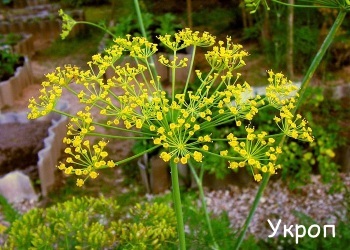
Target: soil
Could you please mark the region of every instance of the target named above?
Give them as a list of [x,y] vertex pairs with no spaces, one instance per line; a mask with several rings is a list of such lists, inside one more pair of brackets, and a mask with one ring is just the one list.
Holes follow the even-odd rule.
[[31,122],[22,124],[16,123],[0,124],[0,131],[3,131],[0,134],[0,175],[3,175],[14,170],[20,170],[25,169],[29,166],[37,164],[38,158],[38,153],[43,147],[43,141],[48,134],[48,129],[52,123],[49,121],[33,121]]

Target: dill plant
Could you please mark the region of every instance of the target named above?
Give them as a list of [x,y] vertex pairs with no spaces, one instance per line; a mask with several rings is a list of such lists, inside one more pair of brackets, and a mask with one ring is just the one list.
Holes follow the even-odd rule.
[[127,211],[123,211],[115,200],[111,198],[74,197],[71,199],[47,208],[36,208],[29,211],[14,221],[9,229],[8,237],[3,245],[0,249],[57,249],[153,249],[170,248],[176,243],[176,222],[174,211],[168,206],[164,204],[152,203],[136,204]]
[[[57,68],[54,72],[47,74],[38,98],[29,100],[29,119],[34,119],[55,112],[70,118],[67,135],[64,140],[67,146],[64,151],[68,156],[65,162],[59,163],[57,167],[65,173],[77,177],[76,185],[80,187],[89,179],[96,179],[103,169],[112,168],[155,150],[160,150],[159,157],[170,164],[172,180],[173,196],[180,250],[186,248],[177,166],[178,163],[189,164],[199,186],[203,205],[206,212],[203,191],[201,184],[201,175],[197,175],[194,167],[202,168],[203,160],[206,156],[217,157],[226,161],[229,169],[247,168],[255,181],[266,184],[270,175],[276,174],[281,165],[275,163],[282,152],[282,147],[285,137],[310,142],[314,141],[306,120],[299,114],[295,113],[298,98],[297,87],[282,74],[268,70],[266,96],[255,95],[251,86],[246,82],[241,80],[241,74],[237,70],[244,66],[248,54],[240,44],[234,44],[230,37],[223,41],[217,41],[215,37],[207,32],[201,32],[184,29],[172,35],[158,36],[160,43],[172,51],[173,59],[171,60],[162,55],[156,58],[157,44],[149,42],[145,37],[116,37],[112,46],[106,49],[103,54],[95,54],[88,63],[90,70],[82,70],[78,67],[69,65]],[[125,159],[116,162],[108,159],[108,141],[114,139],[149,140],[153,145],[144,151]],[[205,57],[210,67],[209,72],[193,71],[201,84],[195,89],[188,90],[198,47],[208,48]],[[255,128],[251,123],[259,115],[259,111],[269,107],[276,111],[270,116],[279,133],[272,134]],[[81,110],[73,114],[58,110],[56,106],[64,90],[76,97],[76,102],[82,105]],[[171,89],[167,90],[163,87],[161,77],[156,74],[153,59],[172,70]],[[73,26],[79,23],[60,10],[63,21],[62,38],[68,35]],[[231,128],[225,138],[215,138],[212,132],[217,126],[230,124]],[[176,71],[185,67],[189,68],[187,80],[183,86],[177,86]],[[176,52],[189,46],[193,47],[191,60],[179,59]],[[126,54],[135,60],[135,65],[128,64],[121,65],[118,60]],[[116,76],[104,81],[103,76],[108,68],[112,68]],[[218,151],[213,145],[213,141],[224,141],[225,149]],[[208,213],[206,213],[208,226],[213,242],[213,247],[218,248],[213,236]],[[237,129],[244,130],[244,136],[238,137],[234,134]],[[80,85],[80,91],[76,91],[72,84]],[[120,135],[125,132],[131,133],[132,136]],[[91,140],[100,136],[100,141]]]

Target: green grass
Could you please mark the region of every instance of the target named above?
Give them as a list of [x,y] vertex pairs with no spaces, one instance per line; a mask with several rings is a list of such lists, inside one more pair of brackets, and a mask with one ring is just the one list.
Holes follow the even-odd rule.
[[92,32],[90,28],[88,34],[80,35],[74,38],[69,38],[65,40],[59,38],[54,41],[51,46],[41,53],[47,58],[56,59],[69,56],[71,57],[78,56],[90,56],[96,53],[98,44],[101,38],[101,32]]
[[97,23],[102,21],[106,21],[111,18],[110,17],[112,12],[111,6],[109,5],[104,5],[100,6],[87,6],[82,9],[84,9],[85,17],[86,21]]
[[15,210],[11,204],[6,200],[6,198],[1,195],[0,196],[0,211],[4,217],[4,218],[6,221],[11,223],[20,217],[20,216],[19,212]]
[[[133,1],[117,0],[112,0],[110,5],[104,5],[96,7],[97,6],[88,6],[84,7],[86,21],[97,23],[101,22],[102,21],[107,21],[112,19],[116,20],[120,18],[121,17],[125,17],[134,12],[134,6]],[[113,1],[115,2],[113,6]]]

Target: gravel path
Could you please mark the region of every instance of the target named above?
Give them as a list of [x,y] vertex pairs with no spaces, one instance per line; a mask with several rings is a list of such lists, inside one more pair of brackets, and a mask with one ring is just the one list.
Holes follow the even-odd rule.
[[[319,225],[333,225],[337,223],[338,218],[343,218],[346,214],[346,205],[349,206],[350,198],[345,200],[346,192],[330,194],[328,192],[329,186],[322,184],[320,180],[319,176],[312,176],[312,180],[310,184],[303,186],[299,193],[290,191],[286,185],[280,180],[268,184],[255,215],[247,232],[259,238],[265,239],[273,232],[267,221],[269,219],[276,227],[278,220],[281,220],[280,229],[285,225],[288,227],[292,225],[301,224],[294,212],[299,212],[309,216]],[[258,185],[241,189],[236,186],[231,186],[225,190],[206,192],[207,204],[210,211],[217,215],[224,211],[228,213],[232,228],[238,229],[244,222],[257,191]],[[350,173],[341,175],[346,187],[350,192]],[[279,230],[277,235],[283,234],[283,230]]]

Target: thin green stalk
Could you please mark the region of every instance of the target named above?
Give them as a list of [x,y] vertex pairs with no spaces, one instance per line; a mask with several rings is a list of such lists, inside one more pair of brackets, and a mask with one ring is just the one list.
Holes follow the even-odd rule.
[[[134,0],[134,3],[137,16],[140,28],[142,35],[143,36],[147,39],[150,39],[147,36],[143,21],[141,12],[140,7],[138,0]],[[150,58],[150,64],[149,64],[151,68],[153,75],[154,78],[157,78],[157,71],[155,65],[155,63],[152,55]]]
[[191,76],[194,63],[194,61],[196,50],[196,46],[193,46],[193,49],[191,55],[191,60],[189,69],[187,78],[185,86],[183,93],[183,94],[187,94],[186,93],[190,79]]
[[195,180],[197,184],[202,205],[204,211],[207,224],[209,232],[213,242],[214,248],[215,249],[219,249],[219,247],[215,239],[213,232],[209,215],[206,203],[202,182],[202,180],[204,169],[205,168],[201,167],[200,172],[200,176],[199,178],[191,162],[189,162],[189,166]]
[[345,10],[340,10],[337,17],[332,26],[321,46],[313,60],[308,70],[303,79],[299,93],[300,96],[296,106],[296,110],[297,109],[299,108],[302,101],[302,97],[306,89],[309,85],[310,81],[324,56],[326,52],[333,40],[345,17],[347,13]]
[[138,0],[134,0],[134,3],[137,16],[141,33],[146,39],[148,39],[147,37],[146,30],[145,30],[143,21],[141,12]]
[[115,34],[114,34],[109,30],[103,26],[101,26],[97,24],[91,22],[85,21],[76,21],[76,24],[87,24],[98,28],[102,30],[110,35],[115,38]]
[[52,109],[52,112],[58,113],[58,114],[71,118],[73,118],[76,117],[70,114],[57,109]]
[[[302,82],[300,91],[299,92],[299,97],[298,102],[295,109],[294,108],[293,114],[295,114],[297,110],[300,106],[305,90],[309,84],[312,77],[323,57],[328,48],[333,40],[337,31],[341,25],[346,15],[346,10],[340,10],[337,17],[328,34],[317,53],[312,62]],[[254,201],[244,225],[235,245],[235,249],[239,249],[240,246],[243,241],[249,225],[254,215],[259,203],[263,193],[268,183],[271,174],[265,174],[263,180],[255,197]],[[284,135],[281,140],[280,145],[281,146],[283,145],[287,137]]]
[[240,233],[235,245],[234,249],[239,249],[240,246],[243,241],[249,225],[252,219],[259,204],[260,200],[267,185],[269,181],[270,175],[269,173],[265,173],[265,174],[261,183],[258,190],[253,203],[246,220]]
[[[147,153],[151,152],[160,146],[158,145],[156,146],[155,146],[139,153],[125,159],[115,162],[115,165],[119,165],[125,163],[134,159],[136,159],[141,156]],[[103,166],[98,169],[101,169],[110,168],[107,166]]]
[[[176,101],[175,100],[175,87],[176,73],[176,69],[174,65],[171,69],[172,75],[171,84],[172,82],[172,102]],[[174,55],[173,53],[174,61],[176,56],[176,51],[174,49]]]
[[210,152],[211,151],[207,151],[201,148],[196,148],[196,150],[204,154],[207,154],[215,156],[220,158],[223,159],[235,161],[240,161],[244,159],[244,158],[240,156],[241,157],[233,157],[227,156],[223,156],[219,154]]
[[148,137],[134,136],[123,136],[113,135],[98,133],[90,133],[90,132],[85,135],[92,136],[97,136],[105,138],[118,139],[123,139],[130,140],[128,139],[144,140],[148,140],[152,139],[152,137]]
[[185,237],[184,226],[182,210],[181,200],[179,183],[178,172],[178,168],[176,163],[171,158],[170,165],[171,170],[172,188],[173,198],[176,217],[177,223],[177,227],[179,242],[180,250],[185,250],[186,248]]
[[[340,7],[336,5],[334,6],[320,6],[315,4],[314,3],[313,1],[309,1],[312,4],[314,4],[314,5],[308,5],[294,4],[292,5],[285,2],[280,1],[276,0],[273,0],[273,2],[286,6],[289,6],[303,8],[324,8],[337,9]],[[307,2],[308,2],[308,1],[304,1]]]

